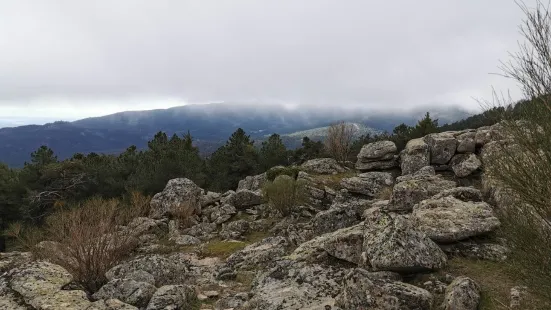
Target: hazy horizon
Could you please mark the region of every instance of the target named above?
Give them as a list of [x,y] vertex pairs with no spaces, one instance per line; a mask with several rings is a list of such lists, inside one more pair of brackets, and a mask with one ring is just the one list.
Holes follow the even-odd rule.
[[[509,59],[508,52],[517,51],[518,27],[524,15],[514,1],[445,1],[429,0],[420,2],[400,1],[387,2],[351,0],[347,1],[293,1],[263,2],[250,0],[193,2],[170,0],[152,2],[127,0],[82,2],[22,0],[4,0],[0,5],[0,127],[64,120],[68,121],[132,110],[146,110],[213,102],[244,102],[262,107],[264,103],[309,106],[362,106],[375,110],[400,110],[426,106],[452,107],[459,106],[468,111],[479,110],[477,99],[491,99],[492,87],[500,91],[510,91],[514,99],[521,99],[513,82],[492,73],[498,72],[499,61]],[[530,7],[536,1],[525,1]]]

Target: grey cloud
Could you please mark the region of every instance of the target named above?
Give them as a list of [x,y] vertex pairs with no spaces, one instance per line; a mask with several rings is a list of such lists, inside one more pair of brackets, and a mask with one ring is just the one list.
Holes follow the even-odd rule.
[[489,97],[492,85],[502,89],[515,88],[511,82],[489,73],[496,72],[499,59],[507,59],[507,52],[515,49],[522,13],[512,0],[423,0],[419,1],[313,0],[248,1],[118,0],[71,1],[53,0],[0,0],[0,102],[4,105],[19,105],[23,102],[40,102],[40,98],[63,98],[81,106],[97,100],[137,97],[177,98],[189,102],[234,101],[283,102],[309,104],[359,104],[379,109],[413,107],[424,104],[460,104],[470,107],[477,106],[472,97]]

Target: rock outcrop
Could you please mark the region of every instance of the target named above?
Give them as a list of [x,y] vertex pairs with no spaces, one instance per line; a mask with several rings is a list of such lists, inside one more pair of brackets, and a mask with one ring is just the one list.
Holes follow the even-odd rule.
[[336,160],[331,158],[321,158],[317,159],[312,159],[307,161],[300,166],[301,169],[309,173],[322,174],[334,174],[341,173],[347,171],[342,166],[338,164]]
[[394,142],[390,141],[379,141],[364,145],[357,156],[357,161],[355,166],[357,170],[363,171],[382,170],[389,169],[399,166],[395,155],[397,151],[397,148]]
[[196,213],[200,213],[201,209],[201,203],[202,189],[199,187],[192,181],[186,178],[179,178],[177,179],[173,179],[169,181],[162,192],[155,195],[150,202],[151,208],[150,217],[156,219],[168,217],[177,213],[177,210],[183,206],[194,208]]
[[342,179],[341,184],[342,187],[352,193],[361,194],[370,197],[375,197],[385,188],[391,187],[394,183],[394,179],[391,173],[384,172],[368,172],[359,174],[357,177],[346,178]]
[[499,227],[500,223],[493,213],[491,206],[484,202],[466,202],[450,196],[436,199],[430,199],[424,200],[413,207],[413,215],[417,222],[419,230],[425,233],[428,237],[437,242],[444,243],[450,243],[485,234],[493,231]]
[[435,270],[443,268],[446,264],[447,260],[446,256],[442,250],[431,240],[423,233],[417,230],[414,222],[405,216],[389,214],[377,208],[373,208],[366,211],[363,249],[365,254],[365,264],[378,271],[390,271],[410,273]]

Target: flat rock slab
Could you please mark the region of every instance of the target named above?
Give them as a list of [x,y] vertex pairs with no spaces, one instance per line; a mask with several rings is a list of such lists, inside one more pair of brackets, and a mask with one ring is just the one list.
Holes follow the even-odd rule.
[[454,197],[449,196],[436,199],[428,199],[421,202],[413,208],[413,215],[418,224],[419,230],[425,233],[428,237],[437,242],[444,243],[456,242],[467,238],[485,234],[493,231],[500,226],[499,220],[495,216],[491,206],[484,202],[468,202],[462,201]]

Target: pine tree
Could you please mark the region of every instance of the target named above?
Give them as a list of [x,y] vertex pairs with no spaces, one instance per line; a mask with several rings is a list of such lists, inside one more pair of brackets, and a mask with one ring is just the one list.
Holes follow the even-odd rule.
[[288,157],[287,159],[288,152],[284,144],[279,135],[274,133],[269,137],[267,141],[262,142],[262,146],[260,150],[259,158],[261,170],[265,171],[275,166],[288,164]]

